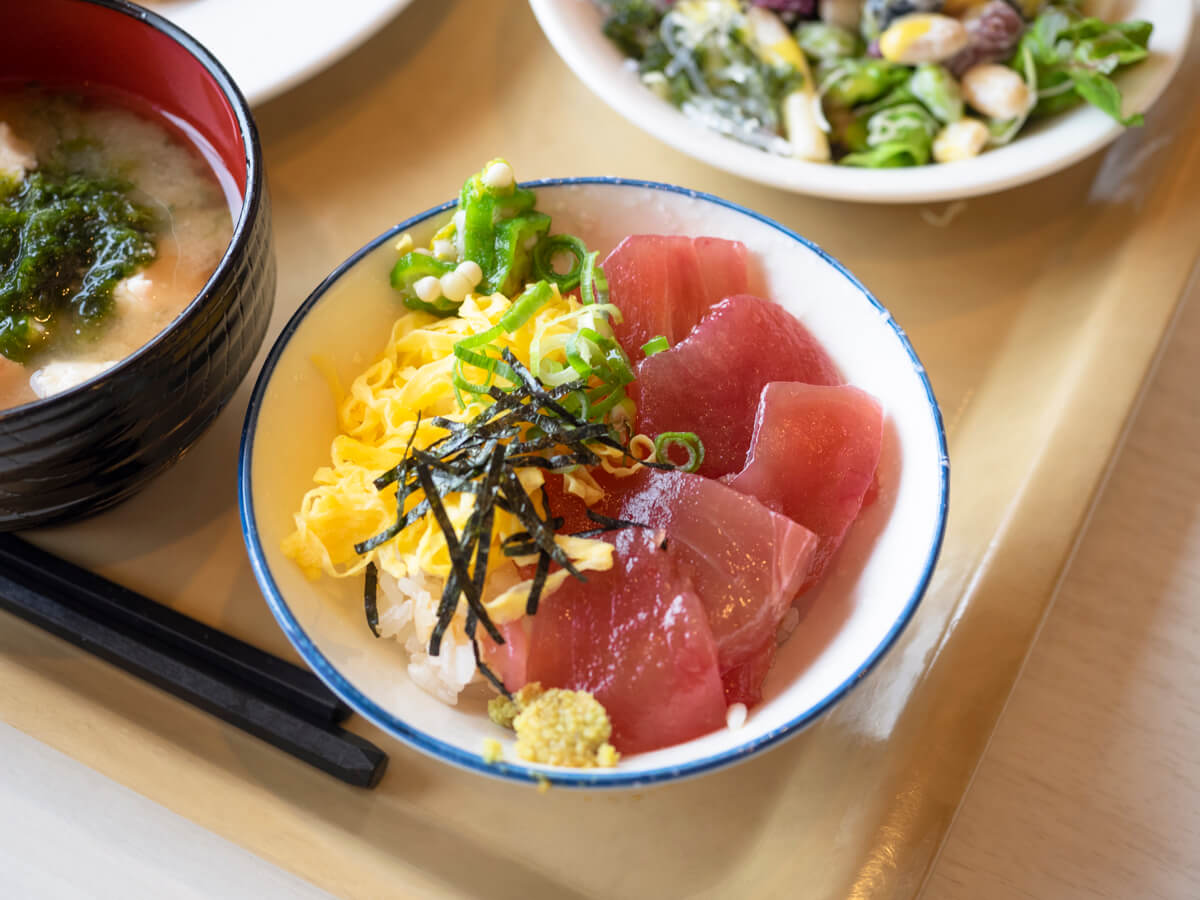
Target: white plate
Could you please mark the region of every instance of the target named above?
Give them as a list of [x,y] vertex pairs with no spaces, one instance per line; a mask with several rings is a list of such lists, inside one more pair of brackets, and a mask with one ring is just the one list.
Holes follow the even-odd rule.
[[[529,0],[544,33],[566,63],[594,93],[638,127],[688,155],[743,177],[795,192],[846,200],[873,202],[925,202],[949,200],[993,192],[1035,180],[1066,167],[1113,141],[1123,128],[1098,109],[1083,107],[1034,126],[1011,144],[967,161],[896,170],[873,170],[807,162],[771,155],[721,135],[691,120],[643,86],[618,49],[601,32],[602,17],[592,0]],[[1124,0],[1122,19],[1145,19],[1155,24],[1150,59],[1117,76],[1129,111],[1145,111],[1157,99],[1182,61],[1189,39],[1194,10],[1192,0]]]
[[616,769],[588,770],[535,766],[514,757],[510,739],[503,763],[488,766],[480,758],[484,739],[505,736],[488,719],[479,696],[449,708],[418,688],[407,676],[405,655],[399,643],[374,639],[364,621],[361,582],[356,579],[308,581],[280,548],[293,523],[292,517],[318,466],[327,465],[337,422],[328,384],[312,360],[317,355],[332,364],[346,385],[374,359],[400,309],[387,277],[396,257],[394,237],[406,230],[421,244],[450,216],[448,205],[422,213],[376,239],[336,270],[303,304],[285,328],[265,362],[248,409],[239,470],[243,530],[255,574],[275,616],[304,659],[347,702],[386,731],[437,758],[476,772],[519,780],[545,779],[569,787],[629,787],[700,774],[742,760],[796,733],[845,695],[890,647],[912,615],[928,583],[945,526],[948,468],[940,417],[928,380],[902,330],[858,281],[823,251],[776,223],[720,199],[668,186],[609,178],[537,182],[538,208],[554,216],[554,230],[577,234],[603,256],[627,233],[650,232],[715,236],[743,240],[759,266],[767,294],[799,318],[824,345],[849,382],[874,395],[886,411],[879,499],[862,513],[833,563],[799,628],[781,649],[764,687],[764,699],[738,731],[723,729],[686,743],[624,758]]
[[412,0],[337,0],[329,3],[288,0],[142,0],[144,5],[172,21],[197,39],[221,61],[251,104],[260,104],[306,79],[354,49],[409,4]]

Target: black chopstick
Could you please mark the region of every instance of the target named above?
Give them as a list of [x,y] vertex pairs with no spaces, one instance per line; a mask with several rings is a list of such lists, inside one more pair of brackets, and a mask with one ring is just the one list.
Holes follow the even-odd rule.
[[[297,693],[277,690],[283,667],[297,668],[246,645],[242,646],[271,660],[272,677],[244,678],[251,655],[242,653],[237,666],[227,670],[213,663],[229,657],[223,654],[200,657],[180,646],[188,641],[164,640],[166,619],[151,610],[148,616],[139,620],[105,605],[92,606],[90,592],[74,595],[63,578],[69,564],[36,550],[12,535],[0,535],[0,607],[122,668],[350,784],[369,788],[378,783],[387,765],[387,755],[366,740],[333,724],[327,712],[314,717],[311,691],[302,692],[306,699],[297,703]],[[36,570],[28,560],[45,561],[48,556],[53,574]],[[153,602],[130,592],[139,602],[133,605],[145,613]],[[154,635],[130,622],[150,621],[160,633]],[[88,584],[93,589],[103,580],[89,573]],[[172,615],[202,628],[208,627],[168,610]],[[295,674],[316,677],[297,669]],[[292,674],[281,680],[291,684]]]
[[209,664],[214,671],[227,673],[256,686],[285,705],[296,707],[317,721],[332,724],[343,721],[351,710],[313,674],[99,576],[52,555],[12,535],[0,534],[0,570],[23,582],[33,577],[55,596],[84,603],[106,621],[120,622]]

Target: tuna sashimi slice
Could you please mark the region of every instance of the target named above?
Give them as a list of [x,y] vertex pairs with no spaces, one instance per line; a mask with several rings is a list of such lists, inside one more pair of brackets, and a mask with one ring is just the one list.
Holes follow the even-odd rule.
[[516,691],[528,682],[527,673],[529,642],[526,630],[525,618],[496,626],[505,640],[505,644],[496,644],[482,627],[477,630],[477,637],[482,660],[503,683],[510,692]]
[[726,704],[742,703],[749,708],[759,703],[763,695],[763,684],[773,663],[777,648],[775,635],[771,634],[746,662],[735,668],[722,673],[722,681]]
[[738,472],[746,463],[760,395],[768,381],[797,381],[829,386],[842,383],[839,371],[819,343],[796,318],[775,303],[745,294],[726,298],[712,308],[686,338],[671,349],[644,359],[637,367],[638,430],[652,436],[669,431],[696,432],[705,446],[705,460],[698,473],[713,478]]
[[683,339],[713,304],[729,295],[746,291],[748,283],[745,246],[739,243],[720,239],[662,235],[632,235],[620,243],[602,264],[609,284],[610,298],[622,311],[623,319],[614,325],[615,335],[633,360],[642,359],[642,344],[661,334],[672,344]]
[[[741,242],[709,237],[694,238],[694,244],[706,297],[706,310],[725,298],[748,292],[749,284],[746,246]],[[687,324],[680,337],[685,336],[700,319]]]
[[618,514],[619,518],[664,529],[670,552],[678,558],[704,608],[717,647],[719,668],[722,673],[749,663],[775,634],[777,626],[797,595],[819,542],[813,533],[751,497],[710,479],[679,471],[643,470],[617,486],[623,492]]
[[770,383],[762,390],[746,467],[727,483],[810,529],[820,540],[802,590],[817,582],[858,514],[875,475],[881,453],[883,418],[881,407],[873,397],[852,386],[821,386],[799,383]]
[[607,572],[589,572],[586,583],[571,578],[544,600],[533,621],[527,672],[529,680],[549,686],[590,691],[608,712],[613,726],[612,744],[623,753],[645,752],[696,738],[725,725],[725,703],[717,663],[717,650],[701,604],[673,557],[659,546],[647,529],[629,528],[616,534],[616,564]]

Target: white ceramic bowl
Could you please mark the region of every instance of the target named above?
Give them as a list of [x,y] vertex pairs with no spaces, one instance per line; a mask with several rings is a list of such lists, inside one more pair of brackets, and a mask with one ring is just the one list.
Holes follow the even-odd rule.
[[502,763],[487,766],[480,757],[484,739],[505,737],[486,717],[484,695],[450,708],[420,690],[408,679],[401,645],[373,638],[365,623],[358,579],[309,581],[279,549],[316,467],[326,464],[336,427],[334,405],[325,379],[311,360],[317,354],[332,362],[345,385],[374,360],[401,309],[388,283],[396,235],[407,230],[422,243],[450,216],[451,203],[422,213],[375,239],[330,275],[299,308],[270,352],[250,401],[241,450],[240,499],[245,539],[256,576],[275,616],[304,659],[353,708],[411,746],[469,770],[519,780],[549,779],[552,783],[575,787],[636,786],[698,774],[748,757],[796,732],[835,703],[877,662],[913,615],[934,567],[945,524],[948,466],[940,415],[925,373],[904,334],[887,312],[854,277],[821,249],[778,224],[718,198],[660,184],[599,178],[535,182],[539,208],[553,216],[553,231],[576,233],[603,256],[627,233],[650,232],[716,236],[742,240],[758,262],[765,293],[797,316],[823,343],[850,382],[877,396],[887,414],[880,498],[861,515],[800,627],[782,648],[766,682],[764,699],[739,730],[722,730],[681,745],[627,757],[611,770],[555,769],[517,760],[509,742]]
[[[997,191],[1041,178],[1069,166],[1114,140],[1124,129],[1098,109],[1085,106],[1037,124],[1008,145],[963,162],[890,170],[874,170],[808,162],[768,154],[703,127],[644,87],[621,53],[601,32],[602,16],[592,0],[529,0],[544,33],[565,62],[595,94],[638,127],[680,151],[733,174],[790,191],[852,201],[879,202],[928,202],[958,199]],[[1155,24],[1150,58],[1118,76],[1127,112],[1147,110],[1167,86],[1188,47],[1194,9],[1193,0],[1123,0],[1122,19],[1144,19]]]

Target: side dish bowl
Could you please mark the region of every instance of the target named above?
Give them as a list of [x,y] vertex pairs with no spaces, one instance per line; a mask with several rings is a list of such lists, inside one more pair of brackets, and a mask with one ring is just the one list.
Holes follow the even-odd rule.
[[123,0],[41,0],[37,3],[6,4],[0,10],[0,32],[19,36],[0,61],[0,81],[57,87],[113,90],[152,107],[225,171],[225,188],[235,212],[232,239],[202,290],[160,334],[100,375],[53,396],[0,411],[0,530],[34,527],[88,516],[124,499],[176,460],[205,430],[246,375],[265,336],[274,297],[275,269],[261,149],[248,106],[226,71],[201,45],[164,19]]
[[927,377],[904,333],[866,288],[820,248],[775,222],[719,198],[667,185],[611,178],[583,178],[532,182],[540,209],[553,217],[555,229],[578,235],[602,256],[630,232],[653,232],[734,238],[747,244],[766,294],[798,317],[828,350],[848,380],[878,398],[886,415],[880,498],[863,512],[793,637],[783,645],[766,683],[764,699],[739,730],[725,729],[667,749],[628,756],[614,769],[556,768],[521,762],[508,747],[502,760],[488,765],[481,757],[485,739],[505,736],[485,715],[485,694],[461,699],[458,707],[445,706],[410,682],[399,643],[373,638],[365,623],[360,579],[309,581],[280,548],[316,467],[328,464],[329,444],[338,427],[327,375],[333,370],[345,385],[379,353],[401,306],[388,281],[397,236],[406,231],[423,244],[450,215],[452,202],[424,212],[377,237],[334,271],[298,309],[271,350],[252,395],[243,435],[238,473],[243,534],[257,579],[279,623],[308,665],[357,711],[412,747],[467,770],[520,781],[544,780],[567,787],[632,787],[697,775],[742,760],[794,734],[829,708],[868,672],[894,642],[919,605],[939,552],[947,509],[948,465],[940,415]]
[[[1008,145],[960,162],[899,169],[866,169],[801,161],[764,152],[705,128],[647,89],[622,53],[601,32],[603,17],[593,0],[529,0],[537,20],[561,58],[597,96],[639,128],[683,153],[736,175],[793,192],[853,201],[886,203],[947,201],[994,192],[1026,183],[1061,170],[1107,145],[1122,133],[1123,127],[1095,107],[1082,107],[1036,124]],[[1186,0],[1129,0],[1119,5],[1122,19],[1143,19],[1154,24],[1148,60],[1116,76],[1125,99],[1126,113],[1147,111],[1176,73],[1188,46],[1195,6]]]

